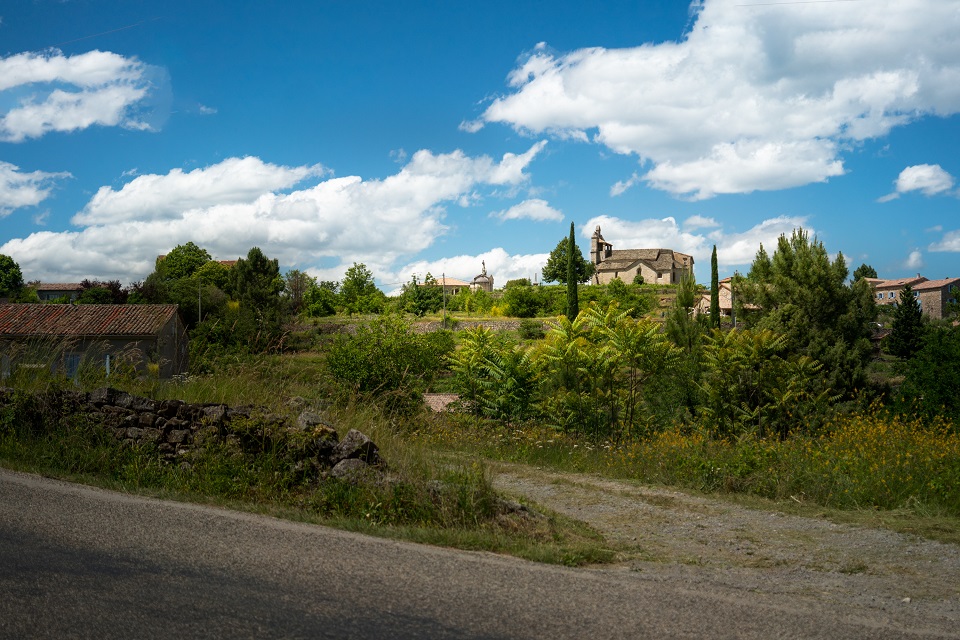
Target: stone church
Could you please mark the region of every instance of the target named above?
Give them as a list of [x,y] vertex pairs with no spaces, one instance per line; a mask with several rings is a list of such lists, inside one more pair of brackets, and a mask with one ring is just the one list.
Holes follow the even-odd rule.
[[604,240],[598,225],[591,238],[590,259],[596,270],[592,280],[593,284],[608,284],[616,277],[626,283],[632,283],[637,275],[642,276],[645,284],[677,284],[684,273],[693,274],[694,260],[692,256],[664,248],[614,250],[612,245]]

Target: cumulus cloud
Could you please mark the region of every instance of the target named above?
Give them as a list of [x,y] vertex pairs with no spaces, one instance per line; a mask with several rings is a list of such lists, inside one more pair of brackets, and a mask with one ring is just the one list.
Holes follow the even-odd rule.
[[907,167],[901,171],[895,183],[895,191],[880,198],[878,202],[887,202],[897,198],[902,194],[914,191],[919,191],[927,196],[932,196],[950,192],[954,185],[954,178],[939,165],[922,164]]
[[922,252],[918,250],[913,250],[909,255],[903,264],[904,268],[911,269],[921,269],[924,265]]
[[955,230],[945,233],[940,241],[930,244],[928,250],[932,252],[960,252],[960,230]]
[[151,174],[138,176],[118,190],[102,186],[82,211],[73,217],[72,222],[77,225],[108,224],[126,220],[165,219],[180,218],[185,211],[221,205],[251,203],[265,193],[289,188],[307,178],[325,174],[322,166],[285,167],[266,163],[256,157],[230,158],[212,166],[187,172],[177,168],[164,175]]
[[38,205],[49,196],[56,180],[71,177],[71,174],[65,172],[49,173],[40,171],[28,172],[22,172],[18,166],[0,160],[0,218],[7,216],[15,209]]
[[[559,54],[538,45],[508,77],[510,92],[492,101],[479,119],[485,123],[505,123],[520,131],[592,140],[618,153],[636,155],[649,170],[640,178],[653,187],[695,200],[720,194],[782,189],[826,180],[844,173],[842,150],[855,142],[886,135],[891,129],[926,115],[948,116],[960,110],[960,0],[874,0],[867,12],[861,3],[762,3],[746,8],[734,0],[695,1],[690,30],[680,42],[650,43],[623,49],[590,48]],[[636,180],[632,178],[614,185],[612,193],[622,192]]]
[[530,199],[517,204],[507,209],[496,212],[492,212],[489,216],[503,220],[511,220],[528,219],[536,221],[562,221],[564,217],[563,213],[551,207],[545,200],[539,199]]
[[[214,166],[186,173],[176,168],[164,176],[146,175],[135,178],[118,190],[101,189],[73,221],[86,227],[76,232],[40,232],[6,242],[0,252],[13,256],[31,278],[51,279],[92,277],[129,279],[145,277],[152,269],[156,255],[191,240],[221,259],[236,258],[255,245],[287,267],[310,268],[329,274],[355,262],[364,262],[377,274],[391,271],[397,261],[425,249],[448,230],[443,220],[447,203],[455,203],[476,189],[519,185],[528,179],[525,169],[543,145],[539,143],[523,154],[507,154],[498,162],[487,156],[469,157],[459,150],[445,155],[419,150],[399,172],[383,179],[365,180],[358,176],[327,178],[315,185],[286,193],[276,191],[318,171],[313,167],[288,168],[264,163],[256,158],[230,159]],[[252,182],[259,188],[243,189]]]
[[686,230],[692,230],[704,228],[716,228],[722,226],[714,218],[699,216],[701,215],[692,215],[684,221],[683,225]]
[[164,70],[111,52],[93,51],[68,57],[56,49],[41,53],[21,53],[0,59],[0,140],[15,142],[40,137],[52,131],[68,132],[84,129],[94,125],[115,126],[140,130],[154,129],[166,117],[169,82]]
[[600,226],[605,240],[613,245],[614,249],[657,248],[667,248],[692,255],[700,269],[709,264],[713,243],[718,245],[718,263],[727,266],[750,265],[762,243],[771,253],[781,235],[789,235],[795,228],[804,227],[812,236],[817,232],[805,226],[807,218],[782,216],[763,221],[745,232],[728,232],[718,229],[708,236],[683,230],[673,217],[635,221],[630,221],[608,216],[599,216],[589,220],[582,228],[581,234],[585,237],[592,235],[596,226]]
[[775,218],[764,220],[747,231],[739,233],[719,233],[711,234],[711,238],[716,238],[718,249],[718,263],[726,265],[749,265],[755,257],[761,243],[770,255],[775,251],[780,235],[789,237],[794,230],[802,227],[811,237],[817,236],[817,231],[807,225],[808,218],[800,216],[780,216]]

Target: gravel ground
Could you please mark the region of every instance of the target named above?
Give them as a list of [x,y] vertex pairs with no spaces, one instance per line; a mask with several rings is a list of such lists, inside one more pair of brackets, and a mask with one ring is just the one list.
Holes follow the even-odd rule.
[[621,552],[621,562],[602,571],[641,571],[671,579],[679,576],[693,583],[719,584],[753,593],[784,594],[859,608],[893,611],[906,607],[929,622],[955,624],[960,638],[960,547],[884,530],[837,524],[825,520],[752,509],[711,498],[690,495],[679,491],[579,474],[549,472],[528,466],[499,464],[491,466],[494,487],[506,494],[590,524]]

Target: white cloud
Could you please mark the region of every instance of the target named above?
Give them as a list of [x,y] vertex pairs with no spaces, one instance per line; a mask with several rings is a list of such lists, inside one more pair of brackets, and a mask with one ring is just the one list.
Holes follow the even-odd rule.
[[[445,155],[419,150],[398,173],[383,179],[365,180],[357,176],[326,179],[311,187],[281,194],[275,190],[313,173],[314,167],[289,168],[266,164],[255,158],[230,159],[208,168],[185,173],[177,169],[164,176],[146,175],[133,179],[118,191],[101,189],[74,221],[86,228],[67,232],[40,232],[4,243],[0,252],[13,256],[30,279],[118,278],[124,281],[141,278],[151,272],[156,255],[191,240],[221,259],[236,258],[255,245],[285,266],[297,266],[327,276],[354,262],[364,262],[376,274],[389,272],[397,261],[425,249],[448,230],[443,221],[446,203],[455,203],[477,188],[521,184],[529,177],[523,172],[543,145],[539,143],[523,154],[505,154],[499,163],[487,156],[469,157],[459,150]],[[244,190],[243,185],[252,183],[260,189]]]
[[717,228],[721,226],[714,218],[699,216],[701,215],[692,215],[684,221],[683,225],[686,230],[692,230],[704,228]]
[[170,85],[164,70],[144,64],[135,58],[127,58],[111,52],[92,51],[68,57],[55,49],[42,53],[21,53],[0,59],[0,102],[4,107],[0,114],[0,140],[15,142],[40,137],[51,131],[75,131],[95,125],[116,126],[140,130],[156,128],[157,123],[166,117],[167,106],[164,102]]
[[71,177],[71,174],[65,172],[51,173],[37,171],[26,173],[21,171],[19,167],[6,162],[0,161],[0,218],[7,216],[14,210],[22,207],[35,206],[39,204],[48,197],[53,186],[53,182],[59,179]]
[[904,268],[911,269],[921,269],[924,265],[923,254],[918,250],[914,250],[909,255],[903,264]]
[[879,202],[887,202],[897,198],[902,194],[914,191],[919,191],[928,197],[949,192],[954,188],[954,178],[939,165],[922,164],[907,167],[900,173],[895,183],[895,191],[878,199]]
[[511,220],[528,219],[538,221],[562,221],[564,217],[563,213],[551,207],[545,200],[539,199],[530,199],[517,204],[507,209],[496,212],[492,212],[489,216],[504,220]]
[[946,233],[940,241],[929,245],[928,250],[932,252],[960,252],[960,230],[954,230]]
[[[613,249],[666,248],[692,255],[695,261],[695,269],[704,269],[709,263],[713,244],[717,243],[718,263],[727,266],[750,265],[762,243],[771,255],[781,235],[789,235],[796,228],[803,227],[807,219],[803,217],[791,217],[783,216],[766,220],[741,233],[731,233],[718,230],[707,236],[682,230],[674,218],[668,217],[661,220],[652,219],[637,221],[629,221],[607,216],[599,216],[589,220],[581,229],[581,235],[588,238],[599,224],[605,240],[613,245]],[[816,232],[808,227],[804,227],[813,236]]]
[[72,222],[77,225],[108,224],[127,220],[166,219],[180,218],[185,211],[218,205],[251,203],[266,193],[288,188],[309,177],[324,175],[325,171],[321,166],[286,167],[266,163],[255,157],[227,159],[215,165],[187,172],[177,168],[164,175],[148,174],[138,176],[118,190],[102,186],[82,211],[73,217]]
[[[782,189],[826,180],[844,173],[841,151],[851,143],[886,135],[891,129],[926,115],[948,116],[960,109],[960,0],[873,0],[867,12],[862,3],[762,3],[746,8],[733,0],[708,0],[693,4],[692,26],[681,42],[650,43],[627,49],[589,48],[558,55],[538,46],[509,76],[510,92],[493,101],[482,115],[482,121],[506,123],[521,131],[591,139],[619,153],[634,154],[651,167],[642,178],[654,187],[681,196],[702,200],[718,194]],[[614,185],[614,195],[630,186],[632,179]]]
[[771,257],[776,248],[781,235],[789,237],[794,230],[802,227],[813,239],[817,234],[816,230],[806,225],[808,218],[802,217],[779,216],[771,219],[765,220],[746,231],[741,233],[724,233],[711,235],[720,235],[717,239],[718,251],[718,263],[726,265],[748,265],[752,263],[761,244]]
[[638,173],[633,173],[631,177],[624,181],[619,181],[610,187],[610,193],[611,197],[615,197],[621,195],[632,187],[641,182],[641,178]]
[[673,217],[630,221],[604,215],[589,219],[581,228],[581,235],[588,239],[599,225],[606,241],[611,243],[614,249],[667,248],[696,256],[710,253],[704,236],[683,232]]

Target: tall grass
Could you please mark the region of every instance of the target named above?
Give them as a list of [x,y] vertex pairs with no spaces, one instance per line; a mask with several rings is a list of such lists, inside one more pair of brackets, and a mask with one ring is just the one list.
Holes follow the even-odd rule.
[[590,472],[712,492],[742,493],[779,500],[792,499],[839,509],[903,509],[960,518],[960,435],[946,422],[925,423],[920,420],[891,415],[875,407],[859,413],[832,417],[818,434],[795,434],[785,439],[769,438],[716,439],[690,429],[670,429],[640,440],[598,442],[531,424],[510,427],[465,416],[439,416],[416,435],[431,446],[474,453],[491,458],[549,466],[559,469]]
[[[555,517],[536,518],[512,510],[494,493],[483,463],[452,461],[408,437],[425,413],[399,414],[357,398],[329,381],[318,355],[227,358],[215,362],[211,373],[171,382],[136,376],[77,376],[71,379],[37,368],[34,375],[7,379],[18,388],[0,408],[0,464],[115,488],[222,504],[377,534],[467,548],[506,552],[532,559],[573,564],[608,560],[613,556],[600,537],[583,526]],[[323,412],[342,435],[355,427],[376,442],[387,465],[348,481],[317,476],[288,456],[281,427],[253,424],[249,428],[264,434],[265,449],[252,453],[228,439],[212,439],[198,445],[182,464],[166,464],[151,445],[123,447],[113,434],[86,415],[62,415],[45,401],[44,391],[104,384],[153,398],[259,406],[265,411],[294,417],[303,407]],[[271,427],[281,431],[266,434]]]

